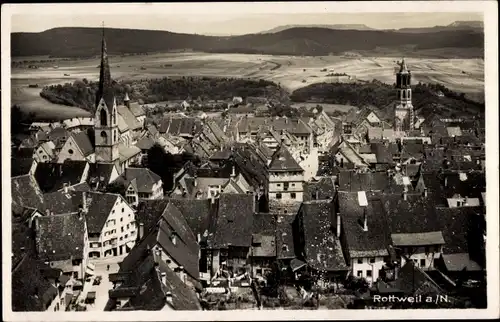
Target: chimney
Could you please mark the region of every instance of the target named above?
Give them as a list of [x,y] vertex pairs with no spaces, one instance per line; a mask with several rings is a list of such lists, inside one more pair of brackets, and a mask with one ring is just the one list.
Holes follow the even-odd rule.
[[363,209],[363,231],[368,231],[367,221],[366,208],[365,206]]
[[407,201],[407,196],[408,194],[405,188],[405,191],[403,193],[403,200]]
[[201,236],[199,232],[197,235],[197,242],[199,243],[201,240]]
[[50,216],[50,209],[46,209],[46,210],[45,213],[46,211],[46,216]]
[[166,272],[161,272],[161,279],[163,284],[166,285],[167,285],[167,279]]
[[215,197],[212,193],[211,195],[211,203],[212,205],[215,204]]
[[197,187],[197,175],[195,175],[194,178],[194,187]]
[[427,197],[428,195],[428,189],[426,188],[424,188],[424,197]]
[[173,245],[176,245],[177,240],[176,235],[176,233],[172,233],[171,237],[171,241]]
[[162,251],[160,249],[156,249],[155,252],[155,254],[161,261],[162,257]]
[[236,175],[235,166],[232,166],[232,170],[231,177],[233,177],[233,179]]
[[183,266],[179,266],[178,271],[178,273],[177,273],[180,280],[184,283],[186,283],[186,274]]
[[88,210],[88,208],[87,193],[85,190],[82,194],[82,207],[83,212],[87,212]]
[[64,183],[63,185],[64,193],[66,193],[67,195],[68,191],[68,183]]
[[[166,302],[170,305],[173,305],[173,299],[172,294],[169,290],[169,292],[167,292],[165,298],[166,298]],[[164,274],[166,273],[161,273]]]
[[447,187],[448,179],[446,175],[444,178],[444,186]]
[[127,108],[130,108],[130,100],[127,92],[126,94],[125,92],[124,103]]
[[336,229],[337,237],[339,237],[340,239],[341,227],[341,220],[340,213],[337,213],[337,224]]
[[319,200],[319,192],[317,189],[315,192],[315,200]]
[[469,197],[467,195],[464,200],[464,206],[468,206],[469,201]]
[[139,240],[141,240],[144,236],[144,223],[141,222],[139,225],[138,241]]

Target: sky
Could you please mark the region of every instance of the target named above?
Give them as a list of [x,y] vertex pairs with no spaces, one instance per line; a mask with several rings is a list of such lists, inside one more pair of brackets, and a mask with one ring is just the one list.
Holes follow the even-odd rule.
[[359,12],[355,13],[356,7],[347,8],[349,12],[339,13],[347,6],[328,8],[324,8],[325,2],[315,7],[314,2],[307,7],[295,6],[295,10],[291,10],[294,6],[287,4],[287,8],[283,7],[284,3],[278,5],[271,3],[244,3],[184,4],[160,6],[146,4],[139,7],[128,7],[124,5],[120,7],[103,7],[98,10],[95,4],[68,10],[62,6],[54,5],[48,10],[46,5],[39,8],[24,7],[31,10],[20,10],[20,14],[14,13],[11,18],[12,32],[39,32],[56,27],[100,27],[104,21],[106,27],[117,28],[161,30],[183,33],[192,33],[210,35],[234,35],[260,32],[282,25],[339,24],[363,24],[376,29],[396,29],[410,27],[427,27],[447,25],[455,21],[483,21],[482,13],[466,12],[409,12],[403,7],[388,7],[393,11],[399,8],[404,9],[399,12]]

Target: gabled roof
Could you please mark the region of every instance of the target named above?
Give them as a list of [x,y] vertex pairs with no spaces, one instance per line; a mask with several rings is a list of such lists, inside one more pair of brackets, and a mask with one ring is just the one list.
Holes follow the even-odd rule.
[[213,239],[214,248],[225,248],[229,246],[251,247],[254,207],[254,195],[230,194],[221,194],[219,201],[219,208],[215,230],[215,234],[212,239]]
[[118,114],[122,117],[125,122],[127,126],[130,130],[136,130],[141,128],[142,126],[132,112],[126,106],[120,105],[118,107],[117,105],[117,110]]
[[[121,310],[160,310],[169,305],[166,301],[166,296],[169,291],[172,296],[172,308],[175,310],[197,310],[201,309],[196,293],[179,278],[168,266],[164,261],[153,253],[153,250],[148,249],[147,244],[143,243],[134,247],[121,265],[119,273],[123,276],[123,283],[116,288],[110,291],[110,300],[105,310],[112,310],[114,305],[115,298],[121,293],[131,298]],[[166,279],[162,279],[162,274],[165,274]],[[167,284],[162,284],[164,280]]]
[[142,150],[148,150],[152,148],[155,144],[155,140],[153,138],[149,137],[144,137],[135,144],[135,146]]
[[[388,256],[387,248],[390,244],[390,240],[386,224],[384,209],[380,201],[375,194],[368,194],[368,205],[365,210],[358,203],[358,192],[338,192],[338,197],[339,211],[341,218],[341,222],[345,235],[347,248],[351,258],[361,257]],[[363,219],[364,213],[366,213],[367,223],[367,231],[363,231]]]
[[85,158],[91,154],[94,153],[94,148],[91,143],[90,139],[86,132],[79,132],[77,133],[73,133],[71,136],[74,140],[76,144],[81,151]]
[[283,143],[276,151],[273,155],[271,161],[269,165],[269,171],[304,171],[286,148]]
[[347,270],[348,266],[346,265],[340,242],[331,229],[332,225],[331,221],[332,203],[321,201],[322,202],[315,201],[313,202],[304,202],[301,208],[302,218],[304,230],[303,232],[304,236],[305,259],[310,266],[317,270],[324,271],[330,271]]
[[154,227],[159,220],[170,200],[164,199],[151,200],[143,199],[145,200],[140,200],[135,214],[135,218],[139,226],[141,222],[144,226],[144,232],[147,232],[154,228]]
[[169,202],[173,204],[178,209],[179,209],[192,231],[196,235],[198,234],[203,235],[209,228],[210,218],[212,214],[211,199],[178,199],[170,199]]
[[39,163],[35,171],[34,175],[39,185],[43,192],[53,192],[63,188],[64,184],[67,184],[68,186],[80,183],[83,177],[85,169],[87,166],[87,161],[79,161],[67,160],[63,163]]
[[55,215],[38,217],[37,244],[38,255],[41,259],[52,260],[79,259],[83,259],[85,247],[85,217],[77,214],[69,214],[65,215]]
[[161,181],[161,177],[147,168],[126,168],[124,173],[117,180],[122,181],[127,188],[133,182],[135,190],[140,193],[152,193],[154,185]]
[[88,211],[86,215],[88,232],[91,233],[101,233],[114,205],[120,197],[118,194],[90,192],[92,193],[87,193]]

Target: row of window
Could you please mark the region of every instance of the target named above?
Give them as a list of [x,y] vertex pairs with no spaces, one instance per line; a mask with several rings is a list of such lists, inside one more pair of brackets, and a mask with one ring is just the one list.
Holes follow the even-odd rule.
[[[358,264],[363,264],[364,262],[364,258],[358,258],[357,261]],[[373,256],[372,258],[369,258],[369,263],[373,264],[373,262],[374,264],[376,260]]]
[[[280,193],[276,193],[275,198],[278,199],[282,199],[282,194]],[[296,199],[297,195],[296,197],[296,193],[290,193],[290,198],[292,199]]]

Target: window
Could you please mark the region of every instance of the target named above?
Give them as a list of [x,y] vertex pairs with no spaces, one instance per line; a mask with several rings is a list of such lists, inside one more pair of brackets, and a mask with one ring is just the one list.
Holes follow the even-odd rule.
[[256,273],[261,275],[262,273],[262,269],[256,269]]
[[277,187],[281,187],[281,184],[279,183],[276,184]]
[[363,259],[362,258],[358,258],[357,263],[359,264],[363,264]]
[[124,238],[128,238],[128,234],[125,234]]
[[120,218],[120,222],[123,222],[123,218]]
[[367,270],[367,277],[371,277],[372,275],[372,270]]
[[119,239],[120,241],[123,240],[123,237],[120,237]]
[[103,109],[101,109],[100,114],[100,120],[101,126],[107,126],[107,112]]
[[363,271],[359,270],[357,272],[357,277],[362,277],[362,272]]
[[121,232],[124,232],[124,227],[121,227]]
[[284,190],[287,191],[289,187],[289,183],[287,182],[285,182],[284,185]]
[[422,267],[426,267],[426,260],[425,259],[421,259],[420,262],[420,266]]
[[135,234],[135,231],[133,230],[130,232],[131,236]]
[[115,212],[114,208],[112,211],[113,215]]
[[430,247],[429,246],[425,246],[425,251],[426,255],[428,253],[430,253]]
[[122,213],[124,212],[124,208],[121,209]]
[[126,227],[128,231],[129,228],[129,224],[128,223]]
[[107,144],[107,133],[104,131],[102,131],[100,135],[101,136],[101,140],[103,144]]
[[296,199],[296,193],[291,193],[290,195],[292,199]]
[[371,264],[375,263],[375,258],[370,258],[370,263],[373,263]]
[[291,186],[294,187],[295,187],[295,183],[291,183]]
[[73,154],[75,152],[71,149],[69,149],[68,152],[69,154]]
[[276,199],[281,199],[282,197],[281,193],[276,193]]

